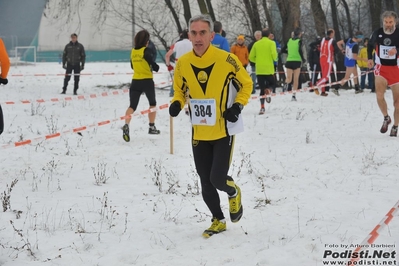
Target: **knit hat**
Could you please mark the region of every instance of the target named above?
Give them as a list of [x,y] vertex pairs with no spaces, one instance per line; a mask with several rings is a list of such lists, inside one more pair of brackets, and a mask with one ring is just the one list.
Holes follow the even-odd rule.
[[237,38],[237,40],[245,40],[245,39],[244,35],[239,35]]

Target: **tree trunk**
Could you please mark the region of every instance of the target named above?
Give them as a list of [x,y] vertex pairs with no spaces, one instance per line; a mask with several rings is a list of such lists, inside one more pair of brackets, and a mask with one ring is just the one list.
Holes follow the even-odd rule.
[[213,21],[216,21],[216,19],[215,15],[211,1],[212,0],[206,0],[207,8],[208,6],[209,13]]
[[261,24],[260,19],[259,10],[257,2],[257,0],[251,0],[252,12],[252,16],[250,16],[252,19],[253,26],[252,30],[255,31],[255,29],[258,29],[262,27]]
[[186,24],[188,28],[188,24],[191,17],[192,17],[191,14],[190,4],[188,0],[182,0],[184,12],[184,16],[186,23]]
[[321,5],[320,0],[311,0],[311,7],[314,20],[316,29],[317,35],[321,37],[324,37],[326,30],[328,27],[326,18],[324,10],[323,10]]
[[381,5],[381,1],[379,0],[368,0],[369,4],[369,8],[371,17],[371,26],[373,31],[379,28],[380,27],[380,23]]
[[295,27],[301,26],[300,25],[300,0],[277,0],[277,4],[279,9],[282,21],[282,33],[283,43],[286,43],[291,36],[291,34]]
[[250,19],[252,33],[253,32],[257,30],[260,30],[262,27],[260,20],[260,17],[258,9],[257,1],[255,0],[245,0],[243,1],[244,3],[245,9]]
[[385,4],[386,10],[390,10],[393,11],[395,10],[394,5],[394,1],[392,0],[385,0]]
[[176,24],[178,32],[182,32],[182,28],[180,23],[179,18],[172,4],[171,0],[165,0],[165,2],[170,11],[171,12]]
[[[275,32],[274,25],[274,24],[271,17],[269,9],[267,5],[266,0],[262,0],[262,4],[266,17],[268,27],[270,30],[270,31],[274,33]],[[256,30],[255,28],[254,31]]]
[[337,7],[336,0],[330,0],[331,8],[332,19],[333,23],[333,27],[335,31],[335,36],[336,40],[341,40],[341,36],[339,28],[338,16],[338,12]]
[[[333,23],[333,27],[335,31],[335,39],[338,40],[342,40],[339,28],[338,16],[338,12],[336,2],[335,0],[330,0],[331,6],[332,19]],[[344,65],[344,57],[342,53],[338,52],[335,57],[336,69],[338,72],[336,76],[337,76],[337,80],[340,80],[344,78],[344,73],[343,73],[346,69]]]
[[197,0],[201,14],[209,14],[209,12],[206,4],[204,0]]
[[346,16],[347,18],[348,32],[349,30],[348,34],[349,33],[348,37],[352,37],[354,33],[352,23],[351,16],[350,12],[349,7],[346,0],[342,0],[342,3],[344,7]]
[[[249,1],[250,0],[243,0],[246,12],[247,13],[249,18],[253,18],[252,17],[252,13],[253,14],[251,5]],[[250,19],[251,27],[252,31],[254,31],[253,29],[255,28],[253,22],[253,21],[254,20]]]

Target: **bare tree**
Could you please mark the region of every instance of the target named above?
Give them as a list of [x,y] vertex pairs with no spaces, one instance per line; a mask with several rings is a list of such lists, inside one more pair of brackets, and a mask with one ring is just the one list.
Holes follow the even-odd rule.
[[368,0],[369,4],[369,8],[371,17],[371,26],[372,30],[374,30],[380,27],[380,21],[381,7],[382,9],[381,2],[383,1],[377,0]]
[[300,26],[300,16],[301,12],[300,5],[300,0],[276,0],[281,15],[282,23],[282,38],[284,43],[288,41],[294,28]]
[[326,17],[324,10],[323,10],[321,5],[320,0],[311,0],[311,8],[315,24],[316,31],[318,36],[324,36],[327,28],[328,28]]
[[213,8],[211,1],[212,0],[206,0],[206,3],[208,8],[209,14],[213,20],[214,22],[216,19],[215,14]]
[[[236,36],[240,34],[244,34],[252,38],[252,32],[253,32],[250,20],[245,7],[240,0],[220,0],[219,3],[219,17],[224,18],[223,27],[227,33],[227,36]],[[259,30],[260,28],[256,29]]]
[[386,10],[390,10],[394,11],[395,10],[394,5],[394,1],[392,0],[385,0],[384,3],[385,1],[385,6]]
[[354,33],[352,25],[352,18],[350,12],[349,7],[346,0],[341,0],[344,7],[345,12],[347,20],[346,22],[347,22],[348,31],[349,35],[348,37],[351,37],[353,34]]
[[[336,40],[340,40],[342,39],[339,27],[339,23],[338,10],[337,5],[335,0],[330,0],[331,12],[332,19],[333,23],[333,27],[335,32],[335,38]],[[340,80],[344,77],[343,71],[345,71],[344,61],[344,57],[342,53],[337,53],[335,59],[337,71],[339,71],[337,74],[337,79]]]
[[190,8],[190,4],[188,0],[182,0],[183,8],[184,12],[184,16],[186,23],[187,26],[191,17],[192,17]]
[[[275,32],[275,27],[269,10],[266,0],[262,0],[262,6],[265,13],[266,18],[268,27],[271,31],[271,32]],[[257,29],[253,29],[254,32]]]
[[[175,8],[172,4],[171,0],[165,0],[165,3],[172,15],[177,28],[178,32],[181,32],[182,30],[182,29],[179,18],[178,14],[176,12]],[[183,5],[184,3],[186,1],[183,1]]]
[[261,28],[260,18],[258,10],[257,1],[255,0],[243,0],[247,15],[248,15],[250,19],[250,23],[252,31],[253,32],[256,30]]

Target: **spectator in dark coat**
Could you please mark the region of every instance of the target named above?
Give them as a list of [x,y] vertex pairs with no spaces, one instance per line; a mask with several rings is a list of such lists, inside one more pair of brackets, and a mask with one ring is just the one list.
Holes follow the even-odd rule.
[[310,71],[312,72],[311,78],[311,82],[310,87],[311,87],[316,84],[317,80],[317,78],[321,70],[320,63],[320,47],[321,37],[317,36],[316,40],[309,45],[309,48],[308,59]]
[[66,92],[69,80],[71,79],[72,71],[74,72],[74,95],[77,95],[77,91],[79,87],[80,73],[84,68],[86,56],[84,46],[77,41],[78,37],[74,32],[71,36],[71,40],[65,47],[63,52],[62,63],[63,68],[66,69],[63,88],[62,89],[62,94],[65,94]]

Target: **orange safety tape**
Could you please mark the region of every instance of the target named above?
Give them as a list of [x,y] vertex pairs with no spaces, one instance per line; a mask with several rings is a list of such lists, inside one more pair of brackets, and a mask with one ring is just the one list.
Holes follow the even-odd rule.
[[[366,247],[370,247],[379,236],[381,230],[392,221],[394,215],[399,209],[399,200],[389,211],[381,221],[374,228],[369,234],[362,242],[352,253],[353,254],[357,254]],[[360,259],[360,257],[357,258],[351,258],[350,262],[349,260],[347,264],[348,265],[356,265],[356,263],[354,263]]]
[[[44,136],[45,137],[38,137],[31,140],[25,140],[20,142],[16,142],[11,144],[0,146],[0,148],[8,148],[21,146],[25,145],[30,144],[34,141],[36,142],[49,139],[58,137],[62,134],[71,133],[77,132],[85,130],[89,127],[100,126],[108,124],[131,117],[132,116],[123,116],[118,119],[107,120],[93,124],[88,126],[84,126],[77,128],[73,128],[72,130],[68,130],[61,133],[56,133]],[[156,108],[148,109],[138,112],[134,113],[133,116],[147,114],[151,112],[155,112],[158,108],[161,110],[167,108],[170,104],[163,104]],[[289,92],[282,92],[278,94],[270,94],[273,96],[289,94],[293,94],[293,91]],[[264,95],[262,96],[251,96],[250,99],[264,98],[270,95]],[[329,86],[340,83],[338,82],[335,82],[323,85],[324,86]],[[311,87],[306,87],[300,90],[296,90],[299,92],[304,91]],[[82,96],[78,96],[78,99],[85,99],[85,95],[80,95]],[[109,93],[102,93],[101,96],[107,96]],[[71,100],[73,97],[66,97],[65,100]],[[355,76],[347,80],[353,79],[359,76]],[[113,94],[118,94],[118,91],[114,91]],[[91,97],[97,97],[97,95],[91,95]],[[56,100],[55,98],[51,100]],[[13,103],[7,102],[11,104]],[[364,75],[365,73],[361,74]]]
[[70,130],[66,130],[61,132],[57,132],[49,135],[41,136],[31,139],[15,142],[11,144],[0,146],[0,149],[4,149],[23,146],[40,142],[46,140],[57,138],[68,133],[76,133],[78,132],[87,130],[88,128],[101,126],[110,124],[112,122],[116,122],[120,120],[123,120],[127,118],[131,118],[133,116],[137,116],[147,114],[151,112],[156,112],[158,109],[161,110],[165,109],[169,107],[169,104],[164,104],[154,108],[148,109],[142,111],[136,112],[132,115],[122,116],[118,118],[107,120],[101,121],[90,125],[73,128]]
[[[116,90],[109,92],[104,92],[96,94],[82,95],[73,96],[69,96],[62,98],[51,98],[48,100],[42,99],[32,100],[28,100],[10,101],[0,102],[0,104],[8,105],[21,104],[41,103],[52,102],[59,102],[63,100],[66,101],[78,100],[82,100],[90,98],[107,97],[105,96],[116,95],[120,95],[125,93],[129,93],[129,88],[125,87],[120,91],[121,90]],[[167,81],[169,82],[160,82],[155,84],[155,87],[159,87],[162,85],[171,84],[171,80]]]
[[[269,97],[270,96],[272,97],[280,95],[293,94],[294,92],[297,93],[306,92],[311,89],[314,89],[319,88],[315,85],[313,86],[303,87],[303,88],[295,90],[283,92],[266,94],[262,96],[251,96],[250,99],[252,100]],[[320,87],[324,87],[336,85],[340,83],[340,81],[335,81],[337,82],[326,83],[320,86]],[[359,77],[360,76],[365,75],[370,72],[372,72],[372,69],[371,71],[367,71],[358,76],[354,76],[344,81],[346,82],[350,80],[352,80]]]
[[[54,76],[85,76],[100,75],[104,76],[117,75],[133,75],[133,72],[104,72],[94,73],[90,73],[82,72],[84,73],[74,74],[68,74],[62,73],[64,74],[58,73],[54,74],[50,73],[43,73],[23,74],[8,74],[9,77],[22,77],[33,76],[37,77]],[[155,75],[170,73],[167,71],[160,71],[162,72],[158,72],[152,73]]]

